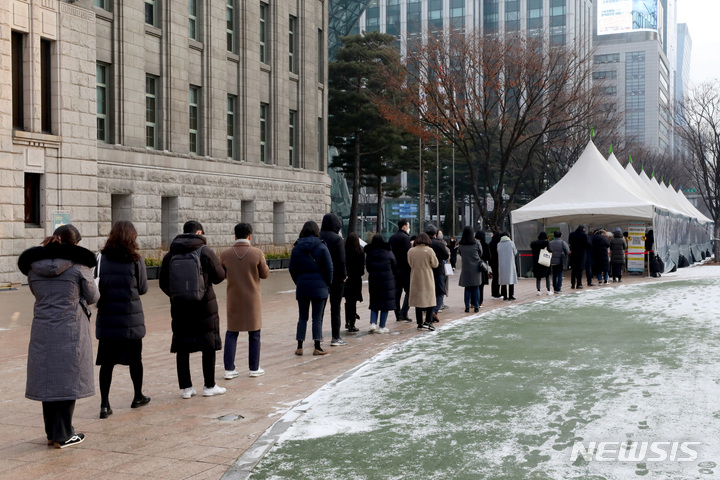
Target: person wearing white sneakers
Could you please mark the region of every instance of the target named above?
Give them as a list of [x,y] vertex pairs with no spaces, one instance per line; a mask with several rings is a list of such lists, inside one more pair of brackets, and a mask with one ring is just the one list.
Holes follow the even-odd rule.
[[370,299],[369,306],[371,312],[370,323],[371,321],[370,332],[389,333],[389,329],[385,327],[389,311],[395,309],[396,284],[393,272],[397,266],[397,262],[389,244],[385,242],[381,234],[376,234],[365,248],[366,260],[366,269],[368,273],[368,279]]
[[269,271],[263,252],[259,249],[251,246],[252,234],[252,226],[247,223],[239,223],[234,227],[235,242],[231,247],[223,251],[220,257],[221,264],[226,273],[227,285],[227,329],[225,337],[224,356],[225,380],[236,378],[239,374],[235,368],[235,356],[239,332],[247,330],[249,342],[249,363],[250,377],[262,376],[265,372],[259,367],[260,351],[260,332],[262,324],[262,306],[260,280],[268,278]]
[[551,272],[551,267],[539,263],[540,257],[540,251],[549,247],[548,236],[545,231],[541,231],[538,235],[537,240],[533,241],[530,245],[532,252],[533,263],[532,268],[533,274],[536,280],[536,287],[538,296],[542,295],[541,289],[543,277],[544,277],[548,295],[552,295],[550,278]]
[[215,252],[207,247],[202,225],[196,221],[187,221],[183,227],[183,234],[177,236],[171,244],[169,253],[164,256],[160,272],[159,284],[162,291],[170,297],[171,304],[172,332],[171,352],[176,353],[176,359],[178,382],[184,399],[190,399],[196,392],[192,384],[189,361],[190,353],[202,351],[202,367],[204,379],[203,397],[224,394],[226,389],[215,384],[215,368],[216,352],[222,348],[219,327],[218,305],[212,284],[220,284],[225,278],[225,273]]

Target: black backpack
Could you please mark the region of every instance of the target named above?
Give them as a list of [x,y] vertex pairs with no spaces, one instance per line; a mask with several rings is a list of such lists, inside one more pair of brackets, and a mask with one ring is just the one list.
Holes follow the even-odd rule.
[[200,257],[203,246],[190,252],[175,254],[171,256],[169,267],[169,294],[171,301],[179,300],[182,301],[199,301],[203,299],[206,293],[206,289]]

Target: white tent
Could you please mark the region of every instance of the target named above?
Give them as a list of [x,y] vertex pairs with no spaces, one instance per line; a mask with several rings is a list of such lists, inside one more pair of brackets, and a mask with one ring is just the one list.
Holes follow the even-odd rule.
[[698,260],[706,251],[711,250],[712,222],[694,208],[681,192],[674,192],[642,172],[638,175],[630,164],[624,169],[612,153],[607,162],[591,140],[578,160],[563,178],[547,191],[524,206],[511,213],[513,236],[519,249],[528,249],[530,242],[536,238],[538,232],[548,226],[559,226],[563,232],[568,232],[581,223],[593,228],[600,227],[608,229],[616,226],[627,227],[628,223],[643,223],[655,231],[655,250],[664,260],[667,268],[673,268],[681,257]]

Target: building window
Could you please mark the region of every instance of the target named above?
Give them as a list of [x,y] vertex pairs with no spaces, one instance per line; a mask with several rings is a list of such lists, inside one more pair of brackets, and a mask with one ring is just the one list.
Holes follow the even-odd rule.
[[235,142],[236,120],[235,112],[236,110],[236,101],[237,97],[233,95],[228,95],[227,102],[227,157],[231,159],[235,159]]
[[32,226],[41,226],[41,174],[31,173],[25,173],[24,176],[24,224]]
[[108,5],[108,0],[94,0],[94,6],[97,7],[98,7],[104,10],[109,10]]
[[198,40],[198,5],[197,0],[188,0],[189,4],[189,38],[193,40]]
[[163,250],[168,250],[173,240],[179,232],[178,224],[179,216],[179,206],[178,197],[161,197],[161,246]]
[[42,132],[47,133],[52,133],[52,101],[51,54],[52,42],[45,39],[41,39],[40,44],[40,99],[41,127]]
[[295,151],[297,135],[297,130],[296,126],[297,118],[297,111],[293,110],[290,110],[289,115],[289,165],[294,167],[298,167],[296,160],[296,153]]
[[24,84],[23,80],[24,64],[24,34],[13,31],[11,35],[12,74],[12,114],[13,128],[19,130],[24,130]]
[[157,149],[157,110],[158,78],[154,76],[148,75],[146,77],[146,147]]
[[241,222],[253,224],[254,220],[255,206],[254,201],[250,200],[241,200]]
[[227,0],[226,9],[226,32],[227,50],[233,53],[236,53],[235,40],[235,0]]
[[273,243],[277,245],[285,245],[285,206],[284,202],[273,202]]
[[156,0],[145,0],[145,23],[152,26],[157,26]]
[[197,154],[199,153],[198,135],[199,125],[199,112],[200,88],[196,86],[191,85],[189,91],[189,149],[190,153]]
[[500,19],[499,12],[499,0],[483,0],[483,25],[485,33],[494,33],[498,32]]
[[132,215],[133,211],[132,204],[132,196],[129,194],[111,194],[111,221],[113,224],[118,221],[125,220],[132,221]]
[[421,10],[422,12],[422,5],[420,1],[408,1],[406,9],[407,30],[408,36],[414,33],[418,33],[421,31],[422,23]]
[[297,73],[296,58],[295,58],[297,47],[296,37],[297,21],[297,17],[291,15],[289,18],[289,71],[293,73]]
[[268,163],[268,147],[267,143],[268,137],[268,123],[269,105],[265,103],[261,103],[260,108],[260,161],[263,163]]
[[324,70],[325,66],[324,57],[325,52],[324,43],[324,35],[322,29],[318,29],[318,83],[324,83]]
[[269,7],[266,3],[261,3],[260,6],[260,60],[262,63],[269,64],[270,58],[269,59],[268,42],[269,37],[268,26],[268,13]]
[[96,107],[97,141],[108,143],[109,134],[108,127],[108,66],[98,63],[96,66]]

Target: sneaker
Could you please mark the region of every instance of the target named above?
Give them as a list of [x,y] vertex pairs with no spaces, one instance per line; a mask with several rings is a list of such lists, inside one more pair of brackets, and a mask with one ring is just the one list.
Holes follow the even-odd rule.
[[375,323],[371,323],[370,328],[369,326],[369,331],[370,333],[374,332],[378,330],[378,325]]
[[239,376],[239,372],[237,370],[233,370],[231,371],[225,370],[224,379],[229,380],[235,378]]
[[320,349],[314,349],[313,354],[315,356],[320,356],[327,355],[328,353],[327,351]]
[[333,338],[331,341],[330,346],[342,346],[347,345],[347,342],[341,338]]
[[[148,404],[151,400],[152,399],[148,396],[141,395],[140,397],[134,399],[131,403],[131,408],[138,408]],[[111,411],[108,413],[112,413]]]
[[[552,296],[554,294],[553,291],[549,290],[548,289],[547,294],[548,296]],[[558,292],[559,294],[559,291]]]
[[435,331],[435,327],[430,323],[427,323],[427,322],[423,324],[422,328],[431,331]]
[[444,304],[440,307],[440,310],[445,310],[451,307],[447,306],[449,305]]
[[261,368],[256,369],[258,370],[251,370],[249,374],[249,377],[257,377],[261,376],[265,374],[265,371]]
[[210,388],[204,387],[203,390],[203,396],[206,397],[217,395],[221,395],[225,393],[226,393],[226,388],[222,387],[220,387],[216,384],[214,387]]
[[188,387],[183,390],[182,397],[184,399],[189,399],[193,396],[195,396],[197,392],[196,391],[193,387]]
[[398,320],[412,322],[413,320],[406,315],[401,315],[398,319]]
[[479,307],[475,307],[474,309],[474,313],[478,313],[480,309]]
[[542,294],[540,290],[538,290],[536,294],[537,296],[541,296]]
[[377,331],[377,333],[381,334],[385,334],[390,333],[389,329],[385,327],[383,328],[379,328]]
[[355,333],[360,331],[359,328],[355,327],[356,326],[352,326],[348,328],[345,330],[349,333]]
[[83,442],[85,437],[83,433],[76,433],[69,439],[63,443],[55,442],[54,443],[55,448],[61,449],[76,445]]

